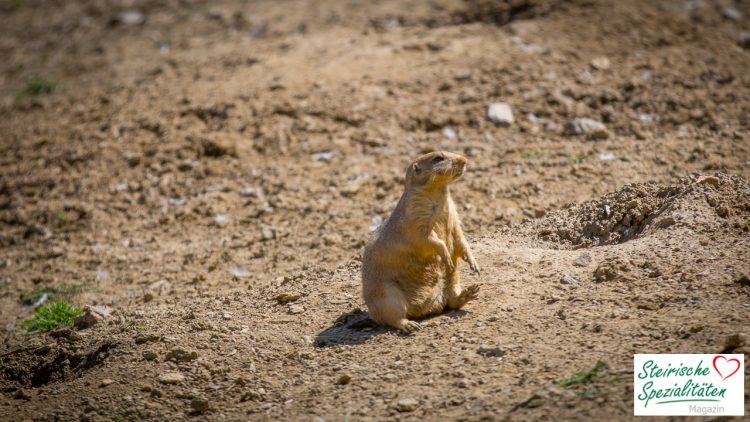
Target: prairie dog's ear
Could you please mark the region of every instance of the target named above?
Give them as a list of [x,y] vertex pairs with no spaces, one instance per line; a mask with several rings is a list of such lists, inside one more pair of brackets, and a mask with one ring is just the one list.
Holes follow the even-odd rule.
[[415,174],[419,174],[419,170],[420,170],[419,164],[415,162],[412,166],[413,170],[413,171]]

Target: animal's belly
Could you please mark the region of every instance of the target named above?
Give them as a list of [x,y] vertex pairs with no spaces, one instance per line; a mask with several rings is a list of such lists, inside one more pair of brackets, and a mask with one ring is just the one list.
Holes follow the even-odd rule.
[[436,257],[424,260],[414,259],[409,261],[401,270],[401,274],[397,279],[407,303],[407,315],[411,318],[416,318],[441,311],[445,305],[444,291],[445,279],[444,267],[440,259]]

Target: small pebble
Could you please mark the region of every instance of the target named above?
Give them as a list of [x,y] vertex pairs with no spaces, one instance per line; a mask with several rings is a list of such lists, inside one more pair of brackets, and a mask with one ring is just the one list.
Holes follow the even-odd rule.
[[610,68],[611,64],[610,60],[606,57],[600,57],[593,59],[591,62],[591,67],[596,70],[606,70]]
[[514,117],[510,105],[506,103],[502,102],[494,103],[489,105],[487,113],[487,117],[496,125],[502,127],[508,127],[514,123]]
[[204,413],[208,411],[210,407],[208,400],[201,398],[194,398],[191,402],[191,408],[193,412],[198,413]]
[[417,409],[419,403],[414,399],[410,398],[406,398],[398,401],[396,405],[396,409],[400,412],[411,412]]
[[574,285],[578,284],[578,280],[568,274],[564,274],[560,281],[562,284],[569,285]]
[[576,118],[567,125],[568,133],[575,135],[584,135],[591,139],[605,139],[609,137],[609,134],[604,124],[596,120],[588,118]]
[[477,349],[477,353],[483,356],[490,357],[500,357],[505,355],[506,351],[499,346],[495,346],[483,344]]
[[185,380],[185,376],[179,373],[175,372],[167,372],[160,375],[158,379],[160,383],[165,384],[178,384]]

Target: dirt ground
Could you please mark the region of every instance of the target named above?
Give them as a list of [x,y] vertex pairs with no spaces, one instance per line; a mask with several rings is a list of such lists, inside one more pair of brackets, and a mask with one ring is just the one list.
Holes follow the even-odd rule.
[[[86,0],[78,1],[1,0],[0,15],[0,419],[7,420],[551,420],[630,420],[633,410],[633,353],[746,353],[750,348],[750,1],[553,0],[307,1]],[[362,247],[400,198],[405,165],[420,153],[440,149],[461,153],[469,159],[468,173],[452,190],[482,273],[477,277],[463,267],[465,285],[480,284],[480,298],[462,310],[428,319],[424,329],[407,337],[383,328],[355,328],[365,317],[359,275]],[[20,297],[35,288],[80,284],[72,304],[108,306],[114,313],[91,328],[25,335],[22,324],[34,311]],[[516,121],[506,128],[486,118],[492,102],[508,102]],[[604,363],[595,382],[563,388],[560,382],[600,362]],[[26,95],[21,92],[34,75],[57,83],[47,95]],[[591,135],[573,133],[570,124],[575,118],[593,118],[607,127]]]

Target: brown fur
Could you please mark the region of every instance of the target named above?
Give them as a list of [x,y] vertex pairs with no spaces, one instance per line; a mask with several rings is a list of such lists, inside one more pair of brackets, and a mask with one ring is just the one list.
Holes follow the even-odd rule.
[[474,272],[479,273],[479,269],[463,233],[460,220],[448,186],[463,175],[466,159],[460,155],[442,151],[422,155],[410,164],[406,172],[404,193],[390,217],[375,234],[364,250],[362,272],[363,294],[370,316],[375,322],[408,332],[421,328],[420,324],[412,320],[442,312],[446,308],[457,309],[476,297],[478,292],[477,284],[462,291],[459,276],[459,264],[461,259],[466,260]]

